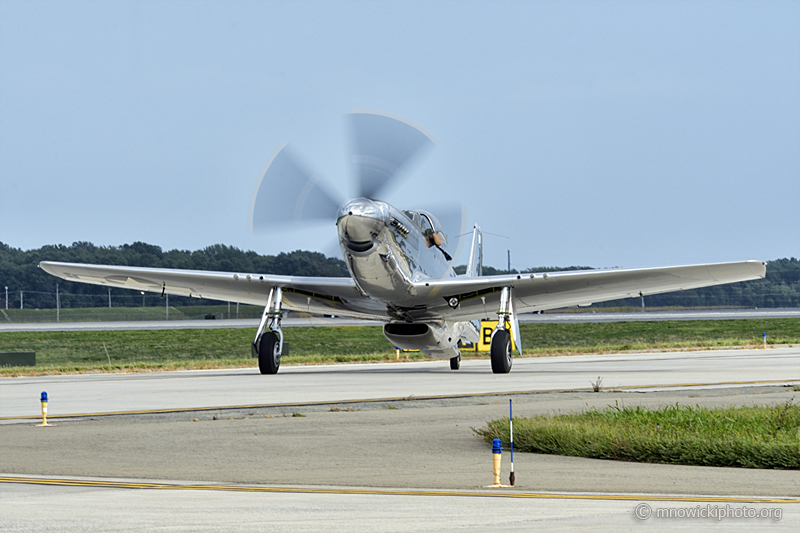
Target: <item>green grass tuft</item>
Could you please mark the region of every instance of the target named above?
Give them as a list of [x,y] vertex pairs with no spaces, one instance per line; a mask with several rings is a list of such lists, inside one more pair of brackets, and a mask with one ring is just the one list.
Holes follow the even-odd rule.
[[[516,450],[537,453],[656,463],[776,469],[800,469],[800,407],[790,401],[782,405],[753,407],[706,408],[676,405],[656,410],[639,407],[613,407],[576,414],[522,418],[514,419],[514,446]],[[509,418],[490,421],[487,426],[474,431],[488,442],[499,437],[508,446]]]

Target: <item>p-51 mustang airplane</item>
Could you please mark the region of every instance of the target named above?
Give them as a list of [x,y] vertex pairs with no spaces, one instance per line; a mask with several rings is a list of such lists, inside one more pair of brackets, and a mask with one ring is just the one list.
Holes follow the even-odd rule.
[[478,320],[498,315],[500,321],[491,336],[490,357],[493,373],[508,373],[512,365],[512,333],[519,355],[522,351],[518,314],[523,313],[761,278],[766,275],[765,263],[755,261],[649,268],[481,276],[482,236],[477,224],[473,229],[466,274],[455,275],[446,232],[435,216],[424,210],[400,210],[376,198],[378,191],[431,139],[422,130],[398,118],[370,112],[354,112],[349,115],[355,134],[354,160],[360,180],[360,195],[346,203],[336,202],[315,177],[302,170],[285,148],[279,149],[264,169],[250,208],[250,227],[269,227],[282,222],[335,217],[340,248],[351,278],[285,276],[240,272],[218,272],[47,262],[39,263],[45,271],[66,280],[175,295],[233,301],[265,307],[251,348],[262,374],[278,373],[284,338],[281,326],[282,309],[384,321],[383,333],[398,348],[419,350],[430,358],[449,359],[451,370],[460,368],[459,340],[478,342]]

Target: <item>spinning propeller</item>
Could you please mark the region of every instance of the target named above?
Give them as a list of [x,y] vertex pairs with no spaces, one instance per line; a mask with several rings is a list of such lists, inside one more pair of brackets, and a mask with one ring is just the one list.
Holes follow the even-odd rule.
[[[333,193],[326,187],[317,174],[308,170],[293,155],[286,145],[282,145],[273,155],[264,168],[251,200],[248,222],[251,231],[267,230],[275,226],[300,222],[335,221],[340,207],[347,199],[340,194]],[[397,179],[403,169],[420,153],[433,144],[431,137],[420,128],[399,117],[375,112],[355,111],[346,114],[353,136],[351,159],[354,166],[358,197],[378,199],[382,191]],[[459,205],[430,209],[451,237],[451,250],[456,250],[456,244],[466,218],[463,207]]]

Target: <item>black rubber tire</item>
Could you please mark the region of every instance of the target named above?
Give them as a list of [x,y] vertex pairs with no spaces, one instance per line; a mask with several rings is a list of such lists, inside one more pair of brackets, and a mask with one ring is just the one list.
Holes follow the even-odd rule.
[[493,336],[491,341],[490,352],[492,372],[496,374],[501,373],[509,373],[512,365],[512,347],[510,333],[506,330],[497,330]]
[[261,374],[277,374],[280,364],[280,344],[278,335],[274,332],[269,331],[261,335],[258,352],[259,368]]
[[450,358],[450,369],[453,370],[460,370],[461,355],[452,358]]

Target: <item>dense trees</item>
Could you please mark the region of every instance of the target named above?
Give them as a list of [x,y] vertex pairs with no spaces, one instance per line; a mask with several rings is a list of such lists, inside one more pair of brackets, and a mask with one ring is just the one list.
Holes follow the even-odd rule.
[[[340,277],[349,275],[343,261],[316,252],[298,251],[271,256],[264,256],[252,251],[245,252],[236,248],[217,244],[195,252],[180,250],[163,251],[160,247],[140,242],[118,246],[98,246],[85,242],[77,242],[69,246],[45,246],[36,250],[22,251],[0,243],[0,291],[7,286],[9,291],[9,307],[20,308],[20,291],[23,291],[25,308],[52,308],[56,306],[55,292],[57,283],[62,307],[99,307],[108,305],[108,287],[69,282],[52,276],[37,267],[40,261],[54,261],[203,270],[263,273],[267,274]],[[137,292],[123,289],[112,289],[112,302],[114,306],[129,306],[140,305],[141,297]],[[170,303],[174,305],[209,304],[209,301],[171,296]],[[0,302],[5,298],[5,292],[0,292]]]
[[[182,250],[163,251],[160,247],[140,242],[118,246],[96,246],[87,242],[76,242],[70,246],[54,245],[26,251],[13,248],[0,242],[0,291],[8,285],[8,308],[19,308],[22,290],[25,308],[53,308],[56,304],[55,291],[58,283],[62,307],[98,307],[108,305],[109,292],[106,287],[70,282],[53,277],[38,268],[38,263],[45,260],[102,264],[308,276],[348,276],[347,269],[343,261],[316,252],[298,251],[269,256],[218,244],[193,252]],[[768,262],[766,279],[654,296],[644,296],[647,307],[677,306],[690,307],[721,306],[770,307],[800,307],[800,260],[791,258]],[[141,304],[141,295],[134,291],[113,288],[111,296],[113,306],[133,306]],[[594,306],[640,306],[641,300],[637,298],[603,303]],[[521,272],[535,272],[586,269],[591,267],[541,267],[526,269]],[[212,302],[195,299],[172,297],[170,303],[174,305],[208,304]],[[484,275],[502,274],[506,272],[486,265],[483,270]],[[5,292],[0,292],[0,307],[5,308]],[[464,273],[464,265],[456,267],[457,272]]]

